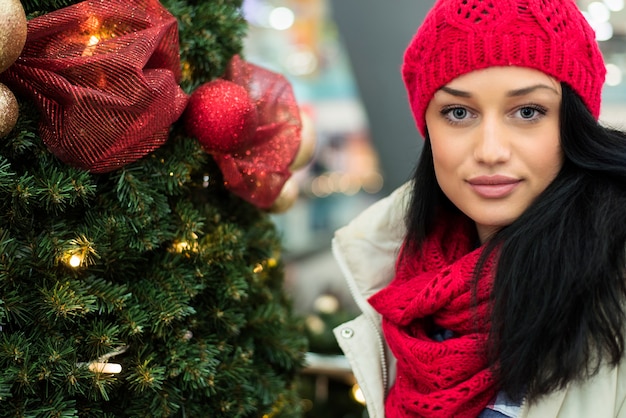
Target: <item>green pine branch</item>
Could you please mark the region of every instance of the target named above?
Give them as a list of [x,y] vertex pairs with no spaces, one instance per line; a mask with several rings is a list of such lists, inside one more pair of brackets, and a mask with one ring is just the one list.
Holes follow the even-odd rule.
[[[299,319],[294,318],[288,296],[284,293],[280,238],[268,215],[226,190],[217,166],[196,140],[186,137],[181,122],[174,123],[168,141],[157,150],[127,166],[105,174],[92,174],[69,166],[50,153],[39,136],[39,109],[25,97],[18,96],[20,115],[16,127],[0,143],[0,417],[202,417],[298,417],[302,413],[297,393],[297,372],[303,365],[307,342]],[[233,54],[240,53],[247,25],[240,14],[241,1],[169,0],[162,2],[178,20],[181,50],[182,87],[189,93],[199,85],[221,75]],[[30,18],[75,3],[69,0],[26,0],[22,2]],[[121,365],[121,373],[113,375],[88,369],[93,362],[108,362]]]

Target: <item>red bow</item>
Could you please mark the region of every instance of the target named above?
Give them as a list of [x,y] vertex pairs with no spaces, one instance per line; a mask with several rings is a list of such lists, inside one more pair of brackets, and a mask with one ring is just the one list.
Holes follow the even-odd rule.
[[222,172],[226,187],[234,193],[261,208],[269,208],[275,201],[291,174],[289,167],[296,155],[300,146],[301,124],[300,112],[292,90],[291,84],[281,75],[242,60],[239,56],[234,56],[229,65],[224,78],[245,88],[256,107],[258,116],[258,124],[253,136],[247,141],[248,146],[229,154],[214,153],[214,157]]
[[1,77],[3,82],[34,100],[42,112],[41,137],[51,152],[67,164],[97,173],[108,172],[143,157],[160,146],[167,140],[170,126],[182,114],[188,98],[178,85],[180,69],[177,21],[157,0],[110,0],[106,1],[85,1],[30,20],[26,45],[20,57]]

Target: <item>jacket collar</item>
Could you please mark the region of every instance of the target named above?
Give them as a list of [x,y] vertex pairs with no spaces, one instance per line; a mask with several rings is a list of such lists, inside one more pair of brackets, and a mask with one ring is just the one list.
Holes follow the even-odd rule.
[[404,217],[411,189],[411,183],[407,182],[389,195],[375,203],[354,219],[346,226],[336,231],[333,241],[333,252],[344,274],[353,297],[358,305],[364,313],[368,313],[371,308],[367,302],[368,298],[388,284],[394,276],[396,259],[406,231]]

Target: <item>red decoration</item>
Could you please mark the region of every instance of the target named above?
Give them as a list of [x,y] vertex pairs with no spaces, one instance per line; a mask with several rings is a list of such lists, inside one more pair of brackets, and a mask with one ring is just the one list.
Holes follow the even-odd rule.
[[108,172],[143,157],[163,144],[167,139],[170,125],[182,114],[188,98],[178,85],[180,70],[177,20],[156,0],[108,0],[104,1],[85,1],[33,19],[28,24],[28,36],[22,55],[0,78],[15,91],[30,96],[42,111],[41,136],[50,151],[67,164],[97,173]]
[[[302,126],[298,107],[290,83],[281,75],[244,61],[238,56],[233,56],[223,79],[243,87],[256,109],[258,125],[255,129],[250,129],[254,119],[246,110],[246,106],[233,106],[228,97],[221,98],[213,108],[222,106],[221,110],[216,110],[226,122],[218,122],[218,127],[206,126],[206,141],[212,143],[209,132],[219,131],[222,145],[226,142],[231,145],[228,152],[214,149],[210,152],[221,169],[226,187],[237,195],[261,208],[269,209],[280,194],[284,184],[292,176],[289,167],[298,151]],[[198,107],[189,107],[185,116],[192,133],[202,128],[197,121],[202,117],[196,114]],[[237,96],[245,103],[239,92]],[[230,135],[232,142],[226,141]]]
[[245,146],[249,146],[258,126],[258,116],[256,107],[245,88],[230,81],[220,79],[216,79],[199,87],[191,96],[187,107],[185,124],[188,134],[197,138],[208,153],[233,153]]

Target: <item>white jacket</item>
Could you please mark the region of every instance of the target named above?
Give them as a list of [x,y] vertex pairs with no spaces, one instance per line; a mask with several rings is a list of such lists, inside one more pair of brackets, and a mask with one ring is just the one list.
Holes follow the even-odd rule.
[[[375,203],[346,226],[336,232],[332,245],[334,255],[347,281],[348,286],[362,314],[353,320],[338,326],[334,331],[337,341],[350,363],[356,379],[365,397],[370,418],[383,418],[385,396],[395,377],[395,361],[385,342],[381,328],[381,316],[368,304],[367,299],[390,282],[394,275],[396,257],[405,233],[404,215],[411,186],[407,183],[385,198]],[[626,418],[626,357],[616,368],[604,367],[590,380],[572,383],[565,389],[541,398],[537,403],[522,405],[521,418],[606,418],[613,417]]]

